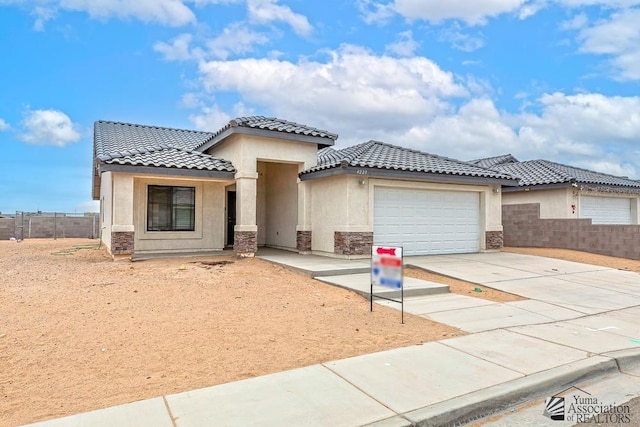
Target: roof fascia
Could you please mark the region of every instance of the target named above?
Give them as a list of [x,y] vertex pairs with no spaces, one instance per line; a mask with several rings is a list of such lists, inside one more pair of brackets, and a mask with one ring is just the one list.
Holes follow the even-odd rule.
[[162,167],[141,166],[112,164],[101,164],[99,167],[99,173],[110,171],[114,172],[133,173],[156,175],[184,176],[189,177],[215,178],[233,180],[236,172],[222,171],[215,171],[192,169],[186,169]]
[[459,175],[431,173],[412,171],[392,170],[367,167],[357,167],[350,166],[346,167],[335,167],[307,173],[300,174],[300,180],[304,181],[333,176],[342,175],[354,175],[363,177],[409,179],[412,180],[429,181],[492,185],[501,185],[506,186],[513,185],[517,185],[517,181],[513,180],[498,178],[479,177]]
[[217,135],[195,150],[195,151],[204,152],[210,148],[233,134],[237,134],[255,136],[301,142],[312,143],[324,147],[335,145],[335,141],[329,138],[312,136],[271,130],[260,129],[238,126],[236,127],[230,127],[218,135]]
[[503,192],[521,192],[528,191],[545,190],[567,188],[572,187],[572,182],[563,182],[561,183],[547,184],[529,185],[514,187],[503,188]]

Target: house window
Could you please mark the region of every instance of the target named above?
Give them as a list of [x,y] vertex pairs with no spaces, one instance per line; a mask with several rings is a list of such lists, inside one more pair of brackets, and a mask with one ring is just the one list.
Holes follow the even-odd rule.
[[149,185],[148,190],[147,223],[147,231],[194,231],[195,227],[195,187],[155,186]]

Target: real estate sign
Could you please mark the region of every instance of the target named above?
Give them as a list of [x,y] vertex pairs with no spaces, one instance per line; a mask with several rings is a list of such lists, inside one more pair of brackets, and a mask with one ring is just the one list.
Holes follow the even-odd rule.
[[[404,302],[403,279],[403,252],[402,247],[375,246],[372,246],[371,265],[370,306],[370,310],[373,311],[373,302],[374,298],[378,298],[394,302],[401,304],[401,322],[404,323]],[[392,288],[400,292],[400,300],[390,298],[388,290],[385,297],[382,293],[374,296],[374,285]],[[391,293],[396,295],[396,292]]]
[[371,272],[371,280],[373,285],[389,287],[396,289],[401,289],[403,284],[403,268],[402,247],[373,246],[372,249]]

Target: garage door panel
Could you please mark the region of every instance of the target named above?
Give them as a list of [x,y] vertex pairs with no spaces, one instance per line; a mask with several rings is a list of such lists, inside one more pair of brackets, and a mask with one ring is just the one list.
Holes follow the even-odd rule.
[[580,218],[591,218],[593,224],[632,224],[631,207],[631,200],[627,198],[613,197],[581,196],[580,201]]
[[404,246],[404,254],[412,255],[477,252],[479,248],[480,225],[479,204],[479,194],[472,192],[452,192],[425,190],[376,188],[374,196],[374,242],[378,244]]

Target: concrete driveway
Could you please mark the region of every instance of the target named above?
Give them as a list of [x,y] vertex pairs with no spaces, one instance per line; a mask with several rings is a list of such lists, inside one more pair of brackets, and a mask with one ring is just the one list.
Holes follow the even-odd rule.
[[405,299],[405,306],[408,311],[473,333],[508,328],[508,331],[553,342],[591,353],[600,353],[636,347],[640,342],[640,330],[636,327],[640,319],[640,274],[608,268],[536,256],[507,253],[483,253],[476,254],[412,257],[406,259],[407,264],[452,277],[522,296],[530,300],[505,303],[496,303],[455,295],[450,295]]

